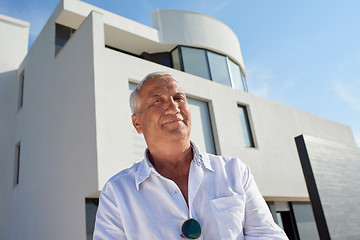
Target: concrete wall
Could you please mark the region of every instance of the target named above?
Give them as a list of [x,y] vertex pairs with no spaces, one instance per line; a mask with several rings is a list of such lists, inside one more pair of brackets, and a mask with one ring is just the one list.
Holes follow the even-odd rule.
[[341,142],[354,146],[355,142],[350,128],[342,124],[334,122],[300,110],[249,94],[248,95],[249,99],[237,97],[237,102],[248,104],[257,146],[255,149],[248,149],[242,151],[234,146],[232,149],[228,149],[229,145],[225,145],[226,151],[230,151],[239,156],[250,165],[255,176],[260,189],[264,196],[285,196],[302,197],[307,196],[307,194],[299,160],[298,160],[296,147],[293,138],[300,134],[307,134],[332,141]]
[[9,223],[10,215],[11,193],[15,182],[14,178],[15,168],[15,130],[16,116],[18,109],[18,95],[19,73],[17,69],[27,52],[28,44],[29,23],[16,19],[2,15],[0,15],[0,103],[0,194],[0,239],[8,239],[9,235],[10,221]]
[[[336,240],[345,239],[354,240],[360,238],[360,232],[359,225],[360,219],[359,215],[360,211],[360,174],[359,176],[360,167],[359,163],[360,159],[360,148],[339,143],[308,136],[304,136],[305,150],[308,154],[308,158],[302,156],[304,175],[306,176],[309,193],[313,206],[319,232],[323,236],[328,236],[332,239]],[[317,183],[310,181],[313,177]],[[311,170],[308,166],[306,165],[311,165]]]
[[21,141],[20,182],[12,192],[11,199],[10,239],[85,239],[85,197],[97,191],[97,180],[95,107],[94,74],[93,22],[95,17],[90,15],[55,58],[55,21],[61,9],[60,4],[47,23],[21,66],[20,71],[25,70],[24,105],[18,113],[16,135],[15,142]]
[[29,29],[30,25],[29,23],[24,21],[6,16],[0,14],[0,30],[1,34],[0,43],[0,71],[3,72],[9,70],[13,70],[17,68],[27,53]]
[[178,45],[180,44],[208,49],[222,54],[228,56],[241,66],[244,75],[245,73],[245,69],[239,42],[236,35],[228,26],[216,19],[202,14],[187,11],[171,10],[156,10],[153,14],[153,24],[155,28],[159,30],[159,41],[163,44],[174,44]]

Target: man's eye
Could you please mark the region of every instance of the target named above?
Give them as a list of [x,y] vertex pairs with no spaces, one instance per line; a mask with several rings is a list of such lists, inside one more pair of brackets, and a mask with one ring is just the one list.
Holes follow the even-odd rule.
[[182,96],[179,96],[174,98],[176,99],[174,100],[178,100],[181,101],[186,99]]

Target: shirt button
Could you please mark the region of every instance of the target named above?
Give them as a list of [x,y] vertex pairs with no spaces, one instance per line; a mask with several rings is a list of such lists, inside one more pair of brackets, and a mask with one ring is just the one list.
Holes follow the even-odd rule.
[[177,194],[178,194],[178,190],[175,190],[174,193]]

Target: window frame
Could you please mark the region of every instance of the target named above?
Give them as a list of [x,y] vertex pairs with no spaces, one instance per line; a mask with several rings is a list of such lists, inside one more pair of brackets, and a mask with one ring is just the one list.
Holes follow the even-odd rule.
[[[253,125],[250,117],[251,117],[249,106],[250,105],[239,103],[237,105],[238,111],[238,115],[240,119],[241,127],[243,135],[244,140],[245,142],[245,146],[248,148],[257,148],[257,145],[255,140],[255,136],[253,128]],[[242,120],[240,115],[240,111],[244,112],[243,113],[245,124],[246,129],[244,129],[244,127],[242,123]],[[247,140],[250,143],[248,144],[247,145]]]
[[[206,79],[208,79],[212,81],[212,77],[210,68],[208,54],[207,55],[207,50],[205,49],[193,47],[183,46],[184,45],[180,45],[178,46],[179,50],[179,57],[181,61],[181,69],[182,71],[193,75],[196,76]],[[202,76],[196,75],[190,72],[185,71],[184,55],[183,54],[185,48],[193,50],[198,50],[203,51],[204,55],[205,66],[203,66],[206,70],[209,78]]]
[[[98,208],[99,204],[99,198],[94,198],[88,197],[90,198],[85,198],[85,215],[86,235],[87,239],[91,238],[92,240],[95,225],[96,217],[96,212]],[[93,210],[96,208],[96,211]]]
[[[209,73],[209,80],[223,85],[228,86],[234,89],[246,92],[248,92],[248,90],[245,78],[240,66],[226,55],[220,54],[214,51],[202,48],[189,46],[182,45],[178,45],[170,51],[170,52],[173,58],[172,52],[177,50],[178,52],[179,57],[180,69],[174,68],[174,65],[172,65],[172,68],[185,72],[183,54],[182,48],[198,49],[201,50],[205,51],[206,61],[207,68]],[[209,58],[208,54],[209,52],[220,56],[225,57],[226,61],[227,72],[229,76],[230,80],[231,86],[223,84],[213,80],[212,72],[211,71]],[[231,71],[230,65],[230,61],[234,62],[233,63],[239,67],[242,86],[243,86],[243,89],[239,89],[235,88],[234,80]],[[192,73],[187,72],[187,73],[192,74]]]
[[15,146],[14,166],[14,187],[16,187],[20,182],[20,172],[21,154],[21,142],[19,141]]
[[[215,52],[206,50],[206,54],[208,62],[208,64],[211,80],[215,82],[219,83],[223,85],[228,86],[232,88],[234,89],[234,87],[230,72],[230,69],[228,63],[228,58],[227,56],[216,53]],[[225,58],[225,65],[227,72],[227,76],[230,83],[230,86],[228,84],[224,84],[218,81],[215,81],[212,72],[214,72],[215,69],[210,67],[211,66],[210,61],[209,55],[213,54],[213,56]]]
[[23,107],[24,99],[24,94],[25,78],[25,69],[23,69],[20,74],[19,77],[19,85],[18,92],[19,90],[18,95],[19,93],[18,98],[18,110],[19,110]]
[[[206,145],[206,151],[215,155],[220,154],[217,132],[213,129],[216,129],[216,121],[215,123],[213,108],[212,101],[208,99],[198,97],[193,95],[187,94],[186,93],[186,97],[188,100],[191,99],[190,102],[192,101],[197,101],[206,104],[207,113],[209,122],[208,121],[210,129],[209,136],[211,139],[214,150],[214,152],[212,152],[208,151],[208,145]],[[205,120],[201,118],[203,122]],[[189,104],[190,105],[192,103],[189,103]]]
[[[55,34],[54,43],[55,49],[54,47],[55,53],[55,57],[56,57],[67,43],[72,37],[75,33],[77,29],[74,29],[65,25],[59,23],[55,23]],[[68,31],[66,34],[66,39],[61,37],[60,38],[61,33],[65,33],[63,32],[60,33],[60,28],[66,29]],[[60,44],[58,44],[60,39],[64,41],[64,43]]]
[[[228,57],[227,56],[228,67],[231,78],[233,89],[241,90],[245,92],[248,92],[247,84],[243,73],[241,69],[241,67]],[[235,76],[234,78],[231,65],[232,64],[239,68],[240,76],[240,81],[239,83],[242,87],[242,89],[240,89],[236,88],[236,85],[234,80]]]

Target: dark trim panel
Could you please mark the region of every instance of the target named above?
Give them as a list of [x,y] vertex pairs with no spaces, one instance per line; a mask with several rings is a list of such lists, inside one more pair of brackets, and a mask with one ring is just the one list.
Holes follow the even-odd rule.
[[325,216],[321,202],[320,197],[316,183],[310,160],[303,135],[295,137],[296,145],[302,168],[310,199],[319,236],[321,240],[329,240],[331,239],[330,235]]

